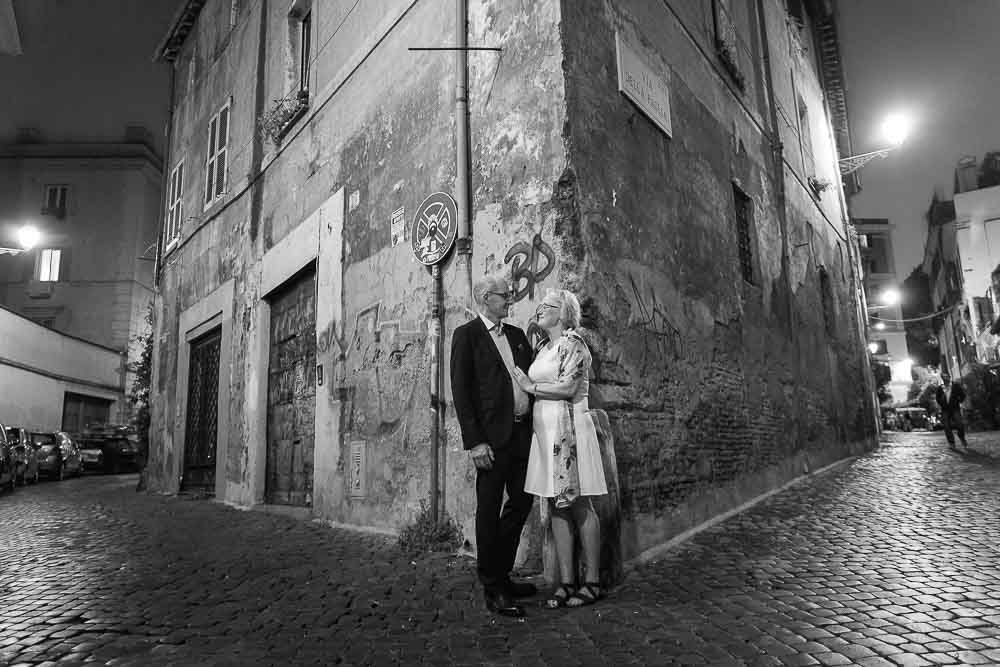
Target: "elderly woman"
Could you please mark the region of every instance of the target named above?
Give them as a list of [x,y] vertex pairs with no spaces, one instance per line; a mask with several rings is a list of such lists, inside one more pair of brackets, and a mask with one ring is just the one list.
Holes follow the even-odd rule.
[[[513,374],[520,387],[535,397],[533,412],[534,437],[531,444],[525,486],[526,492],[547,499],[550,504],[552,528],[561,576],[559,586],[554,590],[547,603],[550,608],[577,607],[594,603],[603,595],[600,586],[600,522],[591,500],[592,496],[608,494],[596,431],[588,407],[589,372],[591,365],[591,354],[583,339],[575,330],[581,318],[578,299],[568,290],[550,290],[536,310],[537,324],[548,333],[548,340],[539,349],[527,375],[517,370]],[[578,529],[585,559],[585,577],[582,587],[575,584],[573,523]]]

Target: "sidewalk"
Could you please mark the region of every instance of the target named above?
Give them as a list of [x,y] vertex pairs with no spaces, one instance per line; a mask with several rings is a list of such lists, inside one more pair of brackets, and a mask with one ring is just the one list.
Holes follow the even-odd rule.
[[133,493],[135,476],[93,477],[28,487],[0,499],[0,663],[60,664],[185,665],[450,665],[881,665],[1000,664],[1000,476],[996,461],[981,454],[1000,434],[974,434],[972,453],[952,452],[932,435],[890,434],[875,452],[795,486],[698,535],[655,562],[638,567],[600,604],[576,610],[547,611],[535,599],[523,620],[490,616],[483,607],[471,560],[451,555],[408,559],[387,540],[259,512],[242,512],[214,503]]

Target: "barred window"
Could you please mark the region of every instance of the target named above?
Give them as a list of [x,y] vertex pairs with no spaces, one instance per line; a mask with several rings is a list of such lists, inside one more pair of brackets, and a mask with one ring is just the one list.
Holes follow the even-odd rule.
[[753,265],[753,210],[751,198],[735,184],[733,186],[738,253],[742,277],[748,283],[755,284]]

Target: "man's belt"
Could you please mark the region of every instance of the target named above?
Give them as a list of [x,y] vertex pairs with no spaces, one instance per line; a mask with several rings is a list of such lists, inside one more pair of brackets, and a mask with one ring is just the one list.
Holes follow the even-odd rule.
[[515,414],[513,418],[514,423],[519,423],[527,420],[529,416],[526,412],[525,414],[519,415]]

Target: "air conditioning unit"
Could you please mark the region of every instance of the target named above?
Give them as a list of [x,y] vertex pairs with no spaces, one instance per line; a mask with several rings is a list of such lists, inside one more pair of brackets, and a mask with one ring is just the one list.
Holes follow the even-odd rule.
[[28,283],[27,292],[28,296],[33,299],[50,298],[54,292],[55,286],[55,282],[47,281],[41,281],[33,280]]

